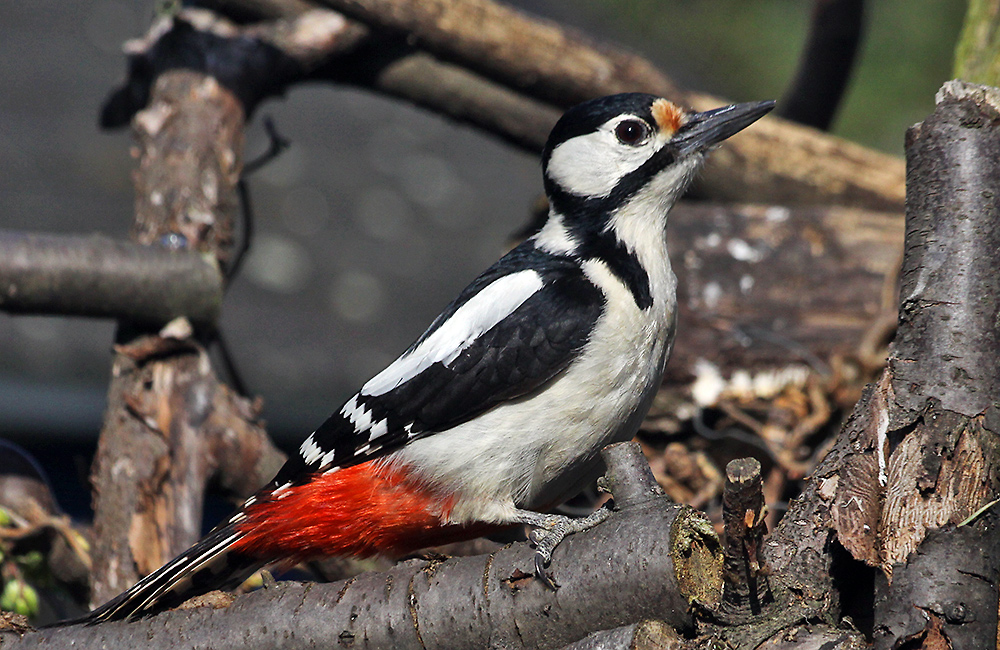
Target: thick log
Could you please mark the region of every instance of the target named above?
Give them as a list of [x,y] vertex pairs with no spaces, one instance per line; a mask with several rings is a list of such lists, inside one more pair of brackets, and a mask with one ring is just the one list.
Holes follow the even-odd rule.
[[[1000,314],[1000,291],[995,270],[1000,264],[1000,223],[996,198],[1000,193],[1000,96],[995,89],[950,81],[939,93],[936,113],[908,132],[908,186],[906,239],[897,338],[886,369],[878,383],[868,388],[834,446],[764,548],[775,576],[802,594],[830,599],[838,583],[875,596],[874,647],[888,648],[925,639],[936,647],[991,647],[996,643],[998,564],[994,517],[971,517],[1000,494],[1000,409],[994,399],[1000,391],[1000,336],[995,325]],[[834,562],[828,550],[833,535],[857,562]],[[977,554],[937,551],[949,542],[977,547]],[[863,563],[879,569],[879,575],[865,586]]]

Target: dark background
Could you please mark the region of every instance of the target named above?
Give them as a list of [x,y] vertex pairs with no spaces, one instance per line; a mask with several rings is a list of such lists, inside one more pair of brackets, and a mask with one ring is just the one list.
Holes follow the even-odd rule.
[[[284,446],[294,446],[358,386],[403,350],[459,289],[503,252],[542,188],[536,160],[482,135],[396,101],[328,85],[311,85],[262,106],[248,132],[248,159],[267,148],[259,118],[268,114],[293,145],[282,157],[250,178],[257,232],[251,257],[228,294],[221,325],[249,390],[264,396],[269,431]],[[97,116],[102,99],[125,75],[121,43],[144,32],[153,17],[153,2],[37,0],[0,4],[0,228],[67,233],[99,232],[124,238],[133,217],[129,133],[98,131]],[[799,0],[637,0],[576,0],[515,3],[625,45],[651,58],[681,84],[739,101],[780,97],[793,75],[807,27],[810,3]],[[64,506],[79,514],[90,501],[84,478],[101,423],[114,325],[104,321],[0,315],[0,435],[30,449],[52,476]],[[869,26],[854,79],[833,130],[842,136],[900,155],[904,129],[932,111],[934,91],[950,76],[952,53],[965,2],[886,0],[869,4]]]

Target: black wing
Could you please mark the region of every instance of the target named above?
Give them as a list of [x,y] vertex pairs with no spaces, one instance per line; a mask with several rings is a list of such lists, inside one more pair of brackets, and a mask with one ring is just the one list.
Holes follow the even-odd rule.
[[470,340],[453,342],[464,347],[452,359],[430,362],[392,388],[373,395],[360,391],[322,425],[301,447],[299,457],[292,457],[274,480],[274,487],[298,481],[312,473],[361,463],[397,449],[408,441],[453,427],[474,418],[499,403],[526,395],[567,368],[587,342],[604,305],[603,293],[584,276],[579,266],[567,258],[552,256],[522,245],[481,276],[461,294],[403,356],[419,354],[434,334],[460,312],[460,308],[498,279],[530,268],[539,275],[541,286],[507,316]]

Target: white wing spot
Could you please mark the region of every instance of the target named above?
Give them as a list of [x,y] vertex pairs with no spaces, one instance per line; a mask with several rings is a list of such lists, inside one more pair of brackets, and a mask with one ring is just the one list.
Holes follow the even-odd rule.
[[371,438],[376,439],[387,434],[388,432],[388,423],[386,418],[374,424],[371,428]]
[[501,277],[485,287],[455,312],[413,350],[401,356],[364,385],[361,395],[376,396],[385,394],[416,376],[436,362],[448,364],[480,336],[507,317],[544,286],[540,275],[535,270],[526,270]]
[[367,431],[371,425],[371,411],[358,403],[358,399],[359,395],[355,394],[342,408],[340,413],[349,420],[358,432]]
[[313,465],[323,454],[323,450],[316,444],[313,433],[301,444],[299,451],[301,456],[307,465]]

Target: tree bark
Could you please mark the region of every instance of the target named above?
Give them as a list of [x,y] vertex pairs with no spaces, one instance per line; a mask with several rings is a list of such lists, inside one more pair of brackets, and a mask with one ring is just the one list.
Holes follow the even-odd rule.
[[[353,83],[395,96],[476,126],[537,154],[562,109],[580,100],[623,91],[641,91],[662,95],[700,111],[725,105],[728,101],[700,93],[680,90],[647,60],[607,44],[595,43],[579,35],[486,0],[437,0],[427,3],[404,0],[325,0],[322,5],[352,11],[378,30],[364,38],[359,22],[327,20],[334,12],[312,12],[307,19],[300,3],[277,0],[212,0],[203,4],[245,19],[249,16],[300,18],[301,33],[315,36],[327,28],[334,36],[325,65],[316,55],[324,48],[290,49],[278,31],[261,25],[229,31],[264,40],[278,57],[262,56],[256,62],[264,66],[249,78],[275,82],[268,85],[255,84],[245,98],[279,94],[286,85],[308,78]],[[701,198],[787,205],[841,205],[885,211],[901,210],[905,190],[901,160],[781,119],[767,118],[729,140],[709,161],[692,191]],[[124,103],[136,111],[141,105],[147,67],[135,63],[131,81],[111,98],[131,98]],[[571,93],[549,102],[554,87],[572,88]],[[188,68],[202,69],[214,61],[184,62]],[[106,109],[107,114],[128,115],[128,111]],[[430,54],[414,49],[425,46]],[[108,107],[121,103],[109,100]]]
[[[241,473],[222,481],[246,493],[269,479],[278,459],[257,420],[257,408],[218,382],[198,334],[183,319],[158,330],[132,322],[120,323],[105,418],[92,473],[95,497],[92,599],[96,604],[112,597],[192,544],[202,531],[202,504],[206,483],[220,466]],[[244,113],[236,97],[212,78],[192,72],[178,71],[163,74],[154,85],[151,104],[134,118],[140,157],[135,179],[137,198],[133,239],[149,247],[167,243],[208,253],[224,265],[232,243],[236,202],[235,187],[241,166]],[[222,460],[214,452],[236,453]]]
[[161,324],[182,316],[199,325],[213,326],[219,314],[223,291],[223,278],[218,266],[198,253],[147,247],[95,235],[81,236],[0,232],[0,310],[16,313],[120,318],[143,323]]
[[[863,583],[860,591],[875,592],[875,617],[871,623],[877,648],[895,647],[904,640],[930,639],[954,647],[992,647],[997,641],[997,534],[992,515],[964,521],[1000,494],[1000,422],[996,397],[1000,392],[1000,294],[995,271],[1000,265],[1000,216],[996,197],[1000,195],[1000,99],[996,90],[951,81],[939,92],[936,113],[907,133],[908,181],[906,252],[903,268],[899,328],[887,369],[877,384],[868,388],[835,445],[765,547],[772,570],[800,594],[817,599],[836,594],[846,581]],[[857,563],[838,561],[828,550],[835,537]],[[940,545],[979,549],[974,553],[940,553]],[[862,563],[878,568],[874,580],[867,578]],[[952,582],[955,575],[967,576],[958,586]]]
[[658,489],[636,443],[623,443],[605,453],[611,485],[619,507],[606,522],[586,532],[571,535],[556,548],[550,569],[560,589],[551,591],[532,575],[534,551],[527,543],[514,544],[489,555],[434,561],[407,561],[384,573],[368,573],[347,581],[323,585],[285,583],[234,599],[215,599],[213,606],[181,609],[134,622],[70,627],[42,630],[19,639],[12,634],[0,636],[4,648],[59,647],[121,649],[241,648],[284,649],[324,647],[337,643],[354,648],[435,649],[439,650],[494,647],[535,649],[558,648],[582,638],[595,629],[610,629],[653,618],[679,630],[691,628],[690,606],[708,606],[718,600],[721,586],[721,548],[708,520],[689,507],[671,503]]

